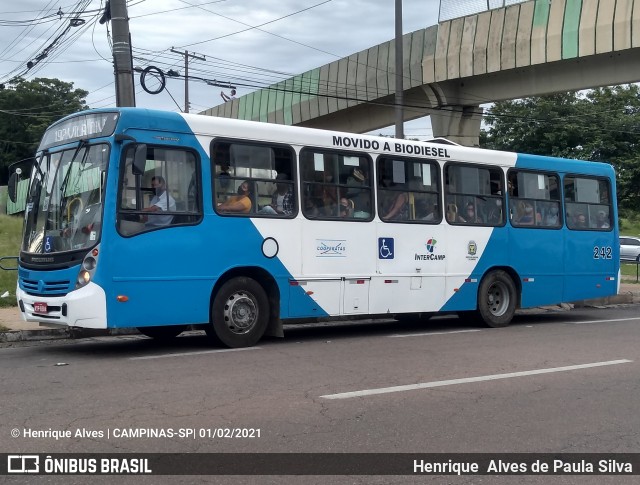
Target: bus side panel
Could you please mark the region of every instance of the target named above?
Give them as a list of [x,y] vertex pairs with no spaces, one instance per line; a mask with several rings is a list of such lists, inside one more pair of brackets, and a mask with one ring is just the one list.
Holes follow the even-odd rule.
[[258,218],[251,220],[263,241],[270,240],[277,244],[278,252],[274,259],[281,265],[279,273],[287,276],[279,281],[280,295],[280,318],[325,317],[332,314],[339,314],[340,287],[340,278],[328,278],[320,280],[308,280],[306,274],[303,269],[305,262],[315,251],[313,243],[296,236],[303,233],[305,221],[300,217],[294,219]]
[[565,243],[565,288],[564,301],[572,301],[609,296],[617,294],[617,284],[619,253],[619,243],[615,231],[606,232],[584,231],[566,231],[571,233],[571,237],[567,237]]
[[563,302],[563,287],[564,279],[563,274],[565,262],[564,240],[565,230],[559,229],[541,229],[533,227],[510,227],[510,243],[508,247],[509,261],[519,276],[522,289],[521,298],[521,308],[558,303]]
[[369,240],[370,248],[368,256],[377,266],[375,270],[377,274],[372,283],[371,296],[371,313],[436,312],[444,302],[444,287],[447,258],[446,229],[444,225],[403,224],[379,222],[377,226],[377,235]]
[[505,256],[508,247],[509,233],[506,227],[499,227],[495,228],[487,227],[449,226],[449,233],[448,255],[447,302],[442,306],[441,311],[460,311],[473,310],[477,308],[478,289],[482,278],[488,268],[496,266],[505,266]]
[[[251,219],[236,217],[221,218],[214,215],[207,215],[202,223],[196,226],[170,227],[127,238],[117,237],[109,247],[109,261],[113,261],[112,267],[113,283],[108,300],[108,307],[110,326],[127,327],[207,323],[209,319],[210,301],[214,285],[219,277],[227,271],[242,266],[262,269],[271,275],[280,286],[281,306],[288,309],[289,292],[284,284],[293,278],[279,258],[288,253],[295,259],[294,238],[278,237],[279,249],[275,255],[272,242],[265,243],[266,238],[256,229]],[[116,295],[127,295],[129,300],[125,303],[116,302]],[[292,221],[279,221],[269,220],[273,225],[296,224]],[[307,295],[301,295],[301,299],[308,299]],[[235,261],[243,261],[241,266]]]

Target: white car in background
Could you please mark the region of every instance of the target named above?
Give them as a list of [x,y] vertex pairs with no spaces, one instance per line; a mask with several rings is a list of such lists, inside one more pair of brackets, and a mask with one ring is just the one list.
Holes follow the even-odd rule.
[[636,260],[640,254],[640,237],[626,236],[619,236],[620,246],[620,260]]

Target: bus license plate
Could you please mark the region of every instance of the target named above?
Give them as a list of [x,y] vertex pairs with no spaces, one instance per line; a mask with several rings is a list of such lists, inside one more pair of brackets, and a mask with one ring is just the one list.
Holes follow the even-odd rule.
[[39,313],[48,313],[48,309],[47,304],[46,302],[35,302],[34,305],[34,312]]

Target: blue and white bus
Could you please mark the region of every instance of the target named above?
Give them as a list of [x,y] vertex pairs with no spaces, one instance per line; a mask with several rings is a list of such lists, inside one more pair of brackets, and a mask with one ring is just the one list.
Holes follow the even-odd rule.
[[462,316],[477,317],[493,328],[509,325],[516,309],[614,295],[620,285],[615,173],[607,164],[476,149],[436,140],[430,143],[135,108],[89,110],[66,117],[48,128],[29,169],[17,166],[10,178],[10,194],[14,199],[21,183],[26,185],[25,229],[19,260],[17,298],[24,320],[88,328],[136,327],[147,336],[169,339],[193,324],[230,348],[254,345],[263,335],[283,335],[282,324],[322,318],[456,312]]

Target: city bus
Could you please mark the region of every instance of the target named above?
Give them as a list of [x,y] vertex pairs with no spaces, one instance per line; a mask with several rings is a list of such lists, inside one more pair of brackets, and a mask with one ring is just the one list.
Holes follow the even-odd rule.
[[88,110],[65,117],[48,128],[33,159],[17,163],[10,172],[10,200],[25,196],[24,234],[18,263],[17,301],[25,321],[95,329],[134,328],[157,339],[173,338],[186,329],[203,329],[217,343],[231,347],[254,346],[264,335],[283,336],[283,324],[335,318],[427,316],[451,312],[495,328],[509,325],[517,309],[615,295],[619,287],[619,258],[615,174],[608,164],[471,148],[438,139],[425,142],[135,108]]

